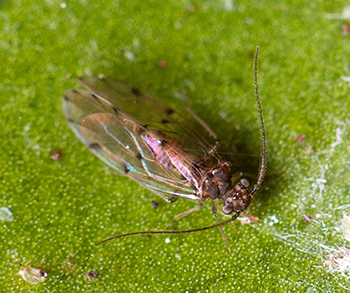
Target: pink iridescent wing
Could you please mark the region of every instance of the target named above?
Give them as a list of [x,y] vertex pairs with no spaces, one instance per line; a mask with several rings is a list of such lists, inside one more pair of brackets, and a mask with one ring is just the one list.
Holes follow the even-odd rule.
[[121,173],[133,179],[162,197],[164,199],[168,201],[173,198],[180,197],[196,200],[195,191],[188,181],[184,179],[181,175],[160,165],[155,158],[153,153],[144,142],[144,136],[151,137],[154,141],[163,139],[155,132],[142,125],[135,119],[101,96],[80,90],[68,90],[64,96],[63,108],[68,122],[75,133],[80,139],[92,152],[109,165]]

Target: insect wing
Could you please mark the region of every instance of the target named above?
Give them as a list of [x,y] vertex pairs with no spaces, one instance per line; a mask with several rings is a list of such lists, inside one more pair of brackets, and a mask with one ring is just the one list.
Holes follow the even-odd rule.
[[[153,98],[150,94],[142,92],[133,87],[114,80],[110,78],[102,78],[91,76],[86,76],[77,80],[90,91],[104,98],[112,104],[123,110],[138,121],[142,125],[146,125],[149,130],[160,131],[178,140],[187,151],[194,154],[199,157],[206,156],[209,150],[212,149],[216,142],[202,125],[189,114],[184,107],[180,112],[165,105],[160,101]],[[183,102],[178,107],[183,106]]]
[[128,176],[167,200],[171,197],[182,197],[194,200],[196,199],[195,192],[188,182],[182,178],[178,173],[168,170],[163,167],[155,160],[154,156],[143,140],[143,136],[147,134],[157,140],[158,138],[157,134],[149,130],[109,101],[99,95],[80,90],[68,90],[64,96],[63,108],[68,122],[75,133],[86,146],[97,156],[122,174]]

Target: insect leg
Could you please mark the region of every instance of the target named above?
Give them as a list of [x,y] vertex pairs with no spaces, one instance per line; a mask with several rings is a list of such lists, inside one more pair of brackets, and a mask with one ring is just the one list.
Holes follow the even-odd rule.
[[166,229],[167,229],[176,221],[184,217],[193,212],[198,210],[203,206],[203,202],[202,200],[198,200],[198,205],[193,208],[190,209],[174,217],[174,218],[168,225]]
[[211,150],[208,151],[209,156],[210,155],[216,152],[220,145],[220,140],[216,134],[201,118],[188,106],[186,106],[186,109],[189,114],[192,115],[195,120],[203,126],[203,128],[207,130],[207,131],[216,141],[214,145]]
[[[218,200],[214,200],[212,204],[212,212],[216,220],[217,224],[221,223],[220,222],[217,216],[217,210]],[[226,249],[228,254],[230,253],[227,241],[227,239],[224,232],[222,227],[220,226],[219,228],[222,236],[224,240]]]

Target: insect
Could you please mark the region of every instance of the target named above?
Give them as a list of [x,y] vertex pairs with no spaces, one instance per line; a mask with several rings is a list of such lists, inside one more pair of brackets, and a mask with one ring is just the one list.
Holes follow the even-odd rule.
[[[230,169],[230,163],[221,159],[217,152],[220,142],[218,137],[209,127],[191,108],[187,107],[185,113],[180,113],[153,99],[151,95],[141,92],[137,89],[109,78],[84,77],[77,80],[89,91],[71,89],[64,94],[63,109],[69,125],[82,142],[97,156],[109,165],[121,173],[136,181],[170,203],[174,202],[179,198],[186,198],[199,204],[175,217],[168,227],[175,221],[201,208],[205,201],[212,200],[212,212],[218,224],[203,228],[184,231],[148,231],[124,234],[103,241],[97,244],[116,238],[138,234],[158,234],[162,233],[173,234],[195,232],[219,227],[228,251],[227,241],[222,226],[236,219],[240,213],[246,210],[250,204],[254,193],[258,190],[264,178],[266,167],[265,131],[258,91],[257,78],[257,62],[259,46],[257,47],[255,61],[255,85],[256,97],[259,110],[262,135],[262,150],[260,166],[257,182],[250,191],[248,180],[243,178],[240,172],[233,174]],[[217,206],[220,201],[224,202],[221,211],[225,214],[233,214],[232,218],[225,222],[219,222],[217,215]]]

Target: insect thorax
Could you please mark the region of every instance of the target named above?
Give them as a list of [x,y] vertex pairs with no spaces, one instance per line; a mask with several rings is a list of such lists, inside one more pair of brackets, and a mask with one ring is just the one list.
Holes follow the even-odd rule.
[[223,204],[222,211],[226,214],[230,214],[234,212],[242,212],[247,209],[250,204],[252,196],[249,190],[249,183],[247,179],[242,179],[232,187],[232,177],[229,165],[226,161],[213,167],[206,171],[203,175],[202,188],[198,190],[197,195],[203,200],[215,199],[219,199],[223,200]]
[[203,200],[222,198],[226,193],[230,187],[232,183],[231,182],[231,174],[229,164],[225,162],[208,169],[203,175],[202,186],[201,190],[199,190],[197,195]]

